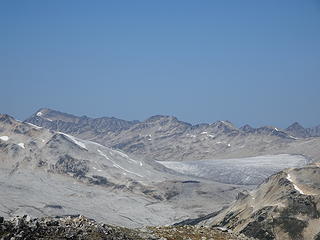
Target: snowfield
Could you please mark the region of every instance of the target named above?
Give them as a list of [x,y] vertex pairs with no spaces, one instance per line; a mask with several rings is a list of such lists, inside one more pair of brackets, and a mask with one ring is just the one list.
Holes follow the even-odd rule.
[[281,154],[279,155],[272,155],[252,157],[245,158],[229,159],[200,160],[196,161],[186,161],[182,162],[170,161],[158,161],[166,167],[173,170],[186,175],[200,177],[223,183],[250,185],[258,185],[269,176],[286,168],[297,167],[304,166],[308,161],[305,157],[298,155]]
[[7,136],[1,136],[0,139],[3,141],[8,141],[9,139],[9,137]]

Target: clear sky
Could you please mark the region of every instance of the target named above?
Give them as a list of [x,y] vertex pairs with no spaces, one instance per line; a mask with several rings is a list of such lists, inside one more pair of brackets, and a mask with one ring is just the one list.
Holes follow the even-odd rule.
[[184,121],[195,123],[229,120],[238,126],[248,123],[254,126],[269,125],[285,127],[295,121],[307,126],[320,125],[320,0],[218,0],[214,1],[162,0],[158,1],[90,0],[31,0],[27,1],[1,0],[0,5],[0,78],[1,88],[0,112],[9,114],[19,119],[24,119],[41,107],[47,107],[79,115],[97,116],[113,116],[130,120],[135,119],[142,120],[152,115],[159,114],[173,115]]

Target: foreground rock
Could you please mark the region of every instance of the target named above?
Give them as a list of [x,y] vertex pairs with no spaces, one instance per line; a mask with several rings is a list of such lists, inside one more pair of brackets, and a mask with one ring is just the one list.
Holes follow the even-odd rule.
[[106,240],[181,240],[185,239],[200,240],[210,239],[221,240],[250,240],[242,235],[237,235],[223,231],[225,230],[188,226],[172,227],[155,227],[139,229],[131,229],[102,224],[96,222],[83,216],[51,217],[47,217],[36,219],[32,219],[26,215],[22,217],[16,217],[9,220],[5,220],[0,216],[0,234],[1,240],[37,239],[50,240],[68,239],[87,240],[105,239]]
[[26,216],[13,218],[7,221],[0,220],[0,235],[2,240],[11,239],[76,239],[86,239],[90,240],[101,239],[126,240],[133,239],[138,239],[137,232],[133,230],[129,231],[128,229],[108,226],[103,224],[99,224],[89,219],[82,216],[77,217],[49,218],[49,217],[37,219],[30,219],[30,217],[25,215]]

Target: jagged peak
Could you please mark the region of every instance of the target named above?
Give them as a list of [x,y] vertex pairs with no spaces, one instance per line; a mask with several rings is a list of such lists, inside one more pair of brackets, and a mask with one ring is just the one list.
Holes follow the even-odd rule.
[[17,120],[11,116],[7,114],[0,114],[0,122],[8,123],[11,124],[15,121]]
[[33,116],[41,117],[54,116],[62,116],[70,118],[78,118],[77,116],[67,113],[58,111],[58,110],[51,109],[49,108],[40,108]]
[[254,129],[251,125],[247,124],[243,125],[245,126],[240,127],[240,131],[241,130],[245,132],[251,132],[255,130],[255,127]]
[[153,116],[152,116],[146,119],[146,122],[160,121],[163,120],[171,120],[178,121],[178,119],[176,117],[167,115],[155,115]]
[[300,129],[298,130],[302,129],[306,129],[300,124],[301,123],[295,122],[292,124],[287,128],[285,129],[287,130],[289,130]]
[[231,122],[227,120],[220,120],[215,122],[209,125],[212,126],[216,126],[220,127],[218,126],[226,127],[232,129],[237,129],[237,127]]

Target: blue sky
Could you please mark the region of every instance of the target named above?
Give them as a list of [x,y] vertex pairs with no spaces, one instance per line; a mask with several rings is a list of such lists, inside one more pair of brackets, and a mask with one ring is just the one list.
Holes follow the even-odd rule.
[[154,114],[176,115],[179,119],[192,123],[211,122],[218,120],[229,120],[238,126],[248,123],[254,126],[269,125],[285,127],[296,120],[306,126],[320,125],[320,1],[282,0],[255,1],[251,0],[190,1],[186,0],[130,1],[32,0],[28,1],[4,0],[0,3],[0,75],[1,91],[0,112],[10,114],[19,119],[24,119],[41,107],[47,107],[79,115],[97,116],[113,116],[121,118],[142,120]]

